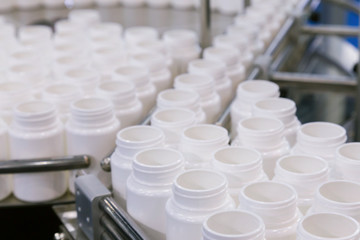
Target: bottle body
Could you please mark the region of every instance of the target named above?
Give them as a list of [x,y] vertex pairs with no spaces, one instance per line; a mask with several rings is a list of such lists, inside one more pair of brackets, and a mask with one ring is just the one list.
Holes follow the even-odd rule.
[[[4,122],[0,121],[0,159],[4,161],[5,161],[9,159],[8,138],[8,130],[6,125]],[[0,187],[0,201],[4,199],[10,195],[12,191],[12,175],[8,174],[2,174],[0,177],[1,186]]]

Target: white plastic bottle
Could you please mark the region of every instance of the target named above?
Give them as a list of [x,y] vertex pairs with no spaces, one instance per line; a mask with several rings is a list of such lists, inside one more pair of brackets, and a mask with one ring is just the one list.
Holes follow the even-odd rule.
[[[101,19],[100,20],[100,16],[99,11],[98,11],[94,9],[76,9],[69,12],[68,17],[69,21],[77,25],[84,31],[88,31],[88,28],[99,23]],[[83,5],[92,4],[92,0],[75,0],[75,6],[77,6],[83,4]]]
[[[170,55],[171,56],[176,69],[175,76],[186,72],[188,66],[188,62],[192,60],[200,58],[201,49],[198,42],[198,38],[195,31],[184,29],[174,29],[176,30],[171,30],[164,32],[163,37],[163,41],[164,41]],[[184,0],[180,2],[185,2]],[[176,1],[179,2],[181,1]]]
[[221,0],[223,1],[218,1],[218,9],[220,13],[228,15],[232,15],[240,13],[243,10],[244,6],[244,0]]
[[181,140],[181,136],[185,128],[187,128],[196,124],[196,118],[195,113],[187,109],[175,108],[167,109],[159,110],[152,114],[151,121],[151,125],[159,128],[164,132],[165,136],[165,142],[166,146],[171,148],[178,149]]
[[188,69],[188,73],[193,74],[206,75],[212,77],[215,83],[215,87],[216,91],[220,96],[222,109],[225,109],[233,97],[233,93],[232,84],[231,80],[227,77],[226,72],[226,67],[225,63],[215,60],[216,61],[211,60],[199,59],[197,60],[193,60],[189,62]]
[[[130,49],[134,48],[137,44],[143,41],[150,40],[157,40],[159,37],[159,32],[154,28],[146,26],[137,26],[133,27],[130,27],[124,30],[124,38],[127,45]],[[123,0],[123,5],[127,3]],[[132,0],[130,1],[137,2],[133,0]]]
[[238,206],[238,196],[242,187],[249,183],[253,182],[269,180],[264,172],[262,166],[262,157],[261,153],[252,148],[244,147],[232,147],[228,146],[219,149],[213,153],[212,166],[215,170],[221,171],[227,178],[228,182],[228,190],[234,201]]
[[333,213],[316,213],[304,217],[299,224],[297,231],[297,239],[301,240],[354,240],[359,239],[360,235],[360,230],[359,223],[353,219],[347,216],[341,214]]
[[247,211],[235,210],[229,210],[227,211],[221,211],[213,214],[207,218],[203,225],[202,231],[204,240],[265,240],[265,226],[262,219],[257,215]]
[[96,86],[100,83],[100,76],[99,72],[96,71],[89,68],[90,69],[78,68],[80,69],[73,68],[68,71],[65,74],[63,82],[70,83],[71,83],[79,87],[83,92],[85,97],[91,97],[95,95]]
[[335,175],[338,179],[342,179],[356,182],[360,183],[360,143],[358,142],[355,142],[351,143],[346,143],[337,148],[336,153],[335,166],[334,164],[335,171]]
[[[300,128],[297,135],[297,142],[292,151],[295,154],[307,154],[319,156],[323,158],[328,161],[330,168],[333,169],[337,147],[345,143],[347,138],[346,131],[342,126],[333,123],[325,122],[312,122],[302,125]],[[334,175],[334,171],[332,169],[331,173],[332,177]]]
[[[151,239],[165,239],[166,229],[166,215],[165,208],[167,200],[171,197],[172,192],[171,189],[173,181],[177,175],[184,171],[184,160],[182,154],[178,151],[167,148],[149,148],[151,149],[144,150],[135,155],[132,168],[133,170],[127,181],[127,212],[139,223],[140,223],[144,230]],[[157,221],[153,221],[155,217]]]
[[280,94],[278,85],[269,81],[263,80],[250,80],[252,81],[247,81],[240,84],[237,89],[237,93],[236,98],[233,103],[231,107],[231,134],[232,138],[236,137],[237,131],[237,126],[240,120],[241,120],[252,115],[252,105],[259,100],[267,98],[275,97],[279,97]]
[[234,208],[234,203],[232,199],[228,194],[226,190],[227,186],[227,182],[226,177],[216,171],[208,170],[189,170],[177,176],[173,184],[172,192],[173,192],[172,196],[168,201],[166,205],[167,222],[166,231],[166,240],[173,240],[196,239],[202,239],[202,226],[204,221],[214,212],[225,210],[229,210]]
[[150,126],[142,126],[133,126],[125,128],[118,132],[116,136],[116,148],[111,157],[112,180],[113,190],[114,197],[119,204],[124,208],[126,207],[126,182],[128,178],[132,171],[132,163],[134,160],[134,156],[139,152],[146,149],[156,147],[163,147],[165,138],[164,133],[160,129]]
[[135,65],[147,68],[149,72],[149,77],[150,81],[154,84],[158,93],[163,90],[170,88],[172,85],[172,75],[169,69],[168,69],[165,56],[164,56],[159,53],[154,53],[148,52],[150,53],[142,53],[136,54],[131,57],[130,62]]
[[183,132],[180,144],[180,150],[183,154],[185,158],[186,167],[187,169],[200,168],[211,168],[211,161],[213,157],[214,152],[219,149],[223,147],[228,146],[229,139],[227,130],[223,127],[209,124],[199,124],[194,126],[186,128]]
[[196,123],[205,123],[206,119],[205,113],[200,106],[200,97],[198,93],[194,91],[188,90],[173,89],[169,89],[161,92],[157,95],[157,107],[160,111],[161,109],[176,108],[184,108],[188,109],[192,111],[196,114]]
[[245,67],[241,64],[239,60],[239,56],[237,52],[237,49],[229,47],[230,48],[216,47],[210,47],[205,49],[203,54],[204,58],[204,59],[221,61],[225,63],[226,65],[226,72],[227,76],[231,79],[232,83],[233,93],[233,97],[235,93],[238,85],[245,79]]
[[127,126],[139,124],[143,113],[143,109],[142,104],[138,99],[136,95],[135,86],[132,82],[123,80],[109,81],[103,82],[98,85],[96,89],[96,94],[101,97],[107,98],[112,101],[115,115],[121,123],[121,128],[127,127]]
[[265,99],[257,101],[253,106],[252,112],[253,116],[271,117],[276,118],[282,121],[285,127],[285,131],[284,132],[285,136],[291,147],[295,146],[296,140],[296,136],[301,124],[296,115],[296,105],[294,101],[289,99],[283,98],[268,98],[270,99]]
[[[1,118],[0,121],[0,159],[1,161],[5,161],[9,159],[8,138],[8,127],[5,122],[3,122]],[[0,201],[6,198],[11,194],[13,186],[12,181],[12,175],[8,174],[4,174],[0,175],[0,183],[1,181],[0,190]]]
[[257,150],[262,153],[263,161],[263,168],[269,179],[272,179],[274,175],[274,170],[277,160],[281,157],[286,155],[290,153],[290,147],[283,134],[284,130],[284,125],[280,120],[272,118],[258,117],[252,117],[241,120],[238,125],[238,138],[231,145],[238,146],[243,146],[255,148]]
[[129,66],[125,66],[119,68],[115,71],[113,76],[113,80],[125,80],[133,82],[135,86],[138,99],[142,102],[143,106],[143,112],[142,116],[145,117],[155,105],[156,97],[156,89],[153,83],[151,83],[149,77],[147,69],[142,67]]
[[268,240],[296,240],[296,231],[298,223],[302,216],[297,207],[297,195],[295,190],[287,184],[268,181],[263,182],[258,182],[249,184],[242,189],[239,196],[239,200],[240,204],[239,208],[245,210],[255,213],[263,219],[266,229],[265,238]]
[[360,222],[360,183],[353,182],[344,180],[333,180],[324,183],[317,189],[313,204],[307,213],[332,212],[342,214],[349,216],[353,218],[358,222]]
[[79,99],[82,98],[83,93],[82,93],[81,89],[70,83],[54,83],[49,85],[42,91],[41,95],[41,99],[50,102],[55,105],[57,109],[57,113],[59,117],[62,121],[64,124],[68,120],[70,112],[70,104],[74,101]]
[[[74,82],[72,82],[74,78],[79,80],[79,77],[67,76],[66,76],[68,72],[72,70],[79,71],[84,71],[81,69],[89,69],[90,67],[91,62],[89,58],[86,54],[82,54],[78,52],[69,52],[63,55],[61,53],[59,56],[55,56],[53,61],[52,64],[52,73],[55,80],[56,81],[65,81],[69,79],[70,83],[72,84],[81,85],[81,80],[78,81],[78,83]],[[89,71],[93,73],[93,70]],[[73,55],[75,54],[80,54],[78,55]],[[86,81],[85,79],[85,83],[86,85]]]
[[294,187],[298,195],[298,206],[301,212],[305,215],[308,210],[311,206],[313,202],[314,197],[318,187],[329,179],[329,167],[327,162],[323,159],[319,157],[307,155],[288,155],[279,159],[276,164],[275,171],[275,175],[273,181],[286,183]]
[[[41,101],[30,101],[19,104],[15,107],[13,120],[10,126],[9,133],[10,159],[21,159],[53,157],[65,155],[64,136],[63,137],[64,129],[63,125],[57,116],[55,106],[47,102]],[[67,176],[66,172],[62,171],[58,172],[32,173],[14,174],[14,195],[20,200],[28,202],[39,202],[53,200],[63,195],[67,188]]]
[[[106,187],[110,187],[110,174],[103,171],[100,166],[100,161],[110,153],[114,149],[115,145],[116,134],[120,128],[120,124],[114,114],[111,102],[105,99],[96,97],[90,98],[83,98],[76,101],[71,104],[70,113],[70,117],[66,125],[66,133],[67,155],[81,155],[86,154],[91,156],[91,164],[89,168],[84,170],[89,174],[95,175]],[[75,170],[72,174],[69,184],[69,188],[72,193],[74,190]]]
[[210,76],[190,74],[183,74],[175,77],[174,85],[175,89],[186,90],[191,90],[197,92],[200,96],[200,104],[206,115],[206,123],[214,123],[217,119],[221,111],[221,100],[215,89],[215,84]]

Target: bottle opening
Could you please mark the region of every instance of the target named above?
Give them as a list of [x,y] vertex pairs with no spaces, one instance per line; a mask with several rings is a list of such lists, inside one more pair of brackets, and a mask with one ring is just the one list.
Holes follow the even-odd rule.
[[48,93],[55,95],[68,95],[72,93],[78,92],[77,88],[75,86],[68,84],[54,84],[49,86],[44,90]]
[[314,123],[310,123],[303,125],[300,129],[300,130],[303,134],[311,137],[324,139],[325,138],[337,138],[346,135],[346,132],[344,128],[336,124],[325,122],[312,122]]
[[288,111],[293,109],[296,108],[295,104],[292,100],[283,98],[273,98],[271,99],[267,99],[261,100],[255,103],[255,107],[256,107],[261,110],[270,111],[280,111],[278,112],[284,111]]
[[359,161],[360,161],[360,143],[348,143],[350,144],[345,144],[341,146],[338,150],[338,154],[339,154],[344,157],[352,160]]
[[20,104],[16,107],[16,109],[18,113],[27,115],[28,114],[40,114],[52,111],[54,110],[54,106],[51,104],[46,102],[38,101],[30,101],[32,102],[27,102]]
[[195,120],[195,115],[192,111],[184,109],[163,109],[165,110],[161,110],[155,113],[152,118],[152,121],[156,120],[161,122],[170,123],[174,123],[186,121],[187,122],[192,119]]
[[248,198],[255,201],[266,203],[276,203],[288,201],[294,199],[295,199],[296,194],[293,189],[292,189],[286,185],[280,183],[270,182],[256,182],[258,183],[251,184],[247,186],[243,189],[244,195]]
[[354,183],[356,182],[340,181],[332,181],[324,184],[319,188],[319,192],[321,196],[331,201],[348,204],[353,203],[360,204],[360,184]]
[[166,90],[161,92],[158,97],[160,99],[171,102],[176,102],[189,101],[189,99],[194,99],[194,103],[198,97],[197,98],[197,93],[190,91],[174,89],[169,89],[171,90]]
[[134,87],[132,83],[127,81],[111,81],[109,82],[101,83],[99,87],[100,89],[108,92],[119,93],[126,93],[134,91]]
[[351,236],[355,236],[359,234],[359,225],[352,219],[343,215],[332,213],[318,213],[320,214],[315,214],[305,217],[301,223],[300,223],[306,235],[311,235],[311,237],[315,236],[316,238],[327,239],[356,239],[354,238],[350,238]]
[[226,180],[224,176],[223,176],[218,173],[212,171],[198,170],[191,170],[193,171],[188,171],[183,173],[179,175],[175,181],[175,184],[180,188],[186,191],[198,191],[202,192],[203,191],[214,190],[220,188],[221,188],[226,185]]
[[158,167],[171,166],[180,162],[182,158],[181,154],[178,152],[170,149],[166,149],[156,148],[157,149],[153,149],[145,150],[137,154],[135,158],[135,162],[146,167],[147,166],[154,167]]
[[262,80],[253,80],[251,81],[247,81],[239,85],[244,91],[251,93],[267,94],[269,96],[276,95],[279,91],[279,86],[276,84],[268,81]]
[[306,156],[289,156],[282,158],[278,163],[281,168],[289,172],[297,174],[313,174],[323,172],[327,170],[328,169],[328,165],[326,161],[316,157]]
[[280,131],[284,128],[283,124],[280,120],[269,118],[254,117],[250,117],[250,118],[245,119],[242,121],[240,123],[243,128],[254,131],[263,132],[275,132]]
[[154,127],[148,126],[135,126],[133,127],[129,127],[122,130],[118,133],[118,139],[120,139],[125,142],[151,142],[157,140],[160,136],[164,135],[163,134],[161,130]]
[[253,163],[257,162],[261,160],[261,154],[254,150],[245,148],[237,147],[227,147],[217,151],[214,156],[216,160],[227,164],[236,165],[245,165],[249,163]]
[[228,135],[227,130],[224,128],[219,126],[203,124],[204,125],[198,125],[187,128],[184,132],[184,136],[189,139],[191,139],[197,141],[211,141],[215,140],[222,139]]
[[84,98],[73,103],[73,108],[86,111],[94,111],[101,110],[105,108],[107,108],[106,109],[110,107],[111,109],[111,104],[108,100],[99,98]]

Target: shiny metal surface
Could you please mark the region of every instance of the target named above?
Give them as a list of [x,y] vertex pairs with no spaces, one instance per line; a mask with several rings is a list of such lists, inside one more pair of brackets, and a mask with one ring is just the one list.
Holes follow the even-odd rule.
[[303,34],[325,35],[349,36],[358,36],[359,34],[359,29],[358,27],[339,25],[319,25],[313,26],[315,25],[305,25],[300,28]]
[[201,26],[200,37],[200,44],[203,49],[208,47],[210,46],[212,42],[211,25],[211,5],[210,7],[211,1],[209,0],[201,0],[200,9],[200,22]]
[[80,155],[78,156],[70,156],[58,157],[35,159],[28,159],[16,160],[0,161],[0,174],[19,173],[42,172],[54,171],[71,170],[75,169],[86,168],[90,166],[90,156],[84,155]]

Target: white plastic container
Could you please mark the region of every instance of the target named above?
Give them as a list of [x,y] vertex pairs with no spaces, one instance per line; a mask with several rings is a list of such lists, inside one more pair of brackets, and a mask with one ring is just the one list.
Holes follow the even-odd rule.
[[242,0],[221,0],[223,1],[218,1],[218,9],[220,13],[228,15],[232,15],[236,14],[241,13],[244,7],[244,1]]
[[347,216],[341,214],[331,213],[318,213],[309,215],[303,218],[299,224],[297,232],[297,239],[300,240],[354,240],[359,239],[360,234],[359,225],[355,220]]
[[358,142],[355,142],[351,143],[347,143],[337,148],[336,152],[335,169],[335,174],[337,178],[346,180],[353,181],[360,183],[360,143]]
[[244,66],[240,63],[239,58],[239,56],[237,52],[237,49],[229,47],[230,48],[216,47],[210,47],[205,49],[203,54],[204,58],[204,59],[221,61],[225,63],[226,65],[226,72],[227,76],[231,79],[232,83],[233,93],[233,97],[235,93],[238,85],[245,79],[245,70]]
[[166,204],[167,223],[166,230],[166,240],[173,240],[196,239],[202,239],[202,226],[204,221],[214,212],[225,210],[229,210],[234,208],[234,202],[227,192],[227,182],[226,177],[216,171],[208,170],[189,170],[177,176],[173,184],[172,190],[173,194]]
[[252,115],[252,105],[259,100],[274,97],[279,97],[280,94],[278,85],[269,81],[263,80],[250,80],[252,81],[247,81],[240,84],[237,89],[237,93],[236,98],[233,103],[231,107],[231,134],[232,138],[236,137],[237,131],[237,126],[239,121]]
[[[312,122],[302,125],[300,128],[297,135],[297,142],[292,151],[295,154],[307,154],[319,156],[323,158],[328,161],[330,168],[333,168],[335,159],[336,151],[337,147],[345,143],[347,138],[346,131],[342,126],[333,123],[325,122]],[[331,175],[333,176],[335,172],[331,171]]]
[[[175,68],[175,76],[186,72],[188,66],[188,62],[192,60],[200,58],[201,49],[198,42],[198,38],[195,31],[184,29],[174,29],[176,30],[171,30],[164,32],[163,36],[163,40],[173,61]],[[187,2],[185,1],[175,1],[179,3],[182,2]]]
[[149,72],[149,78],[156,88],[157,92],[158,93],[163,90],[170,88],[172,86],[172,82],[171,73],[167,66],[166,59],[162,54],[158,53],[152,53],[142,53],[136,54],[131,57],[130,62],[135,65],[147,68]]
[[44,41],[42,40],[50,41],[52,37],[52,31],[50,27],[49,26],[41,25],[27,25],[29,26],[24,26],[20,27],[18,33],[20,42],[22,40],[33,40]]
[[156,147],[163,147],[165,138],[164,133],[160,129],[150,126],[131,126],[123,129],[117,133],[116,138],[116,148],[114,152],[111,156],[112,181],[114,197],[121,206],[125,208],[126,206],[126,182],[128,178],[132,171],[132,163],[134,160],[134,156],[139,152],[146,149]]
[[27,100],[33,100],[34,96],[32,91],[29,91],[30,87],[29,84],[25,83],[21,81],[17,81],[13,80],[14,81],[6,81],[0,82],[0,115],[3,120],[9,125],[13,117],[12,107],[18,104]]
[[174,85],[175,89],[186,90],[191,90],[197,92],[200,96],[200,104],[206,115],[206,123],[214,123],[217,119],[221,111],[221,100],[215,89],[215,84],[210,76],[190,74],[183,74],[175,77]]
[[[9,159],[8,132],[8,127],[5,122],[3,122],[0,118],[0,159],[1,161],[5,161]],[[1,174],[0,177],[0,183],[1,181],[0,190],[0,201],[6,198],[11,194],[13,186],[12,181],[12,175],[8,174]]]
[[113,76],[113,80],[125,80],[133,82],[135,86],[138,99],[142,102],[143,106],[143,117],[145,117],[155,105],[156,97],[156,89],[153,83],[151,83],[149,77],[147,69],[142,67],[126,66],[118,68],[115,72]]
[[178,149],[181,140],[181,136],[185,128],[187,128],[196,124],[196,117],[195,113],[190,110],[186,109],[178,108],[167,109],[159,110],[152,114],[151,121],[151,125],[159,128],[164,132],[165,136],[165,142],[166,146],[171,148]]
[[173,89],[169,89],[161,92],[157,95],[157,107],[160,111],[161,109],[178,108],[184,108],[188,109],[192,111],[196,114],[196,123],[205,123],[206,117],[205,113],[200,106],[200,97],[198,93],[194,91],[188,90]]
[[93,26],[91,26],[89,34],[90,34],[90,38],[106,37],[118,39],[120,41],[121,41],[121,37],[122,35],[123,29],[122,25],[116,22],[101,22]]
[[100,76],[99,72],[96,71],[91,69],[86,69],[82,68],[78,69],[73,68],[65,73],[64,80],[64,82],[71,83],[75,85],[80,88],[83,92],[85,97],[90,97],[94,96],[96,88],[96,87],[100,82]]
[[232,145],[239,146],[243,146],[255,148],[257,150],[262,153],[263,161],[263,168],[269,179],[272,179],[274,175],[274,170],[277,160],[281,157],[290,153],[290,147],[283,134],[284,130],[284,125],[280,120],[272,118],[258,117],[250,117],[240,121],[238,127],[238,138],[234,141]]
[[266,230],[265,237],[268,240],[296,240],[296,228],[302,216],[297,207],[297,195],[295,190],[287,184],[267,181],[263,182],[258,182],[249,184],[242,189],[239,196],[240,208],[254,213],[261,217],[264,222]]
[[233,91],[232,84],[231,80],[227,77],[226,72],[226,67],[225,63],[215,60],[216,61],[211,60],[200,59],[196,60],[189,61],[188,69],[188,73],[193,74],[206,75],[212,77],[215,83],[215,87],[216,91],[220,97],[221,101],[222,110],[225,109],[233,97]]
[[[172,193],[171,189],[173,181],[177,175],[184,171],[184,160],[182,155],[180,152],[166,148],[149,148],[151,149],[144,150],[135,155],[133,163],[133,171],[127,181],[127,212],[140,224],[151,239],[165,239],[166,229],[166,215],[165,208],[167,200],[171,197]],[[157,221],[153,221],[155,217]]]
[[349,216],[353,218],[358,222],[360,222],[360,184],[354,182],[343,180],[333,180],[325,183],[320,186],[317,191],[315,196],[313,206],[309,209],[309,213],[330,212],[338,213],[343,214]]
[[[55,58],[52,63],[52,70],[53,76],[56,81],[66,81],[67,78],[66,75],[69,71],[73,70],[77,70],[82,71],[81,69],[88,69],[90,66],[91,61],[89,61],[89,58],[82,54],[73,56],[74,52],[72,53],[68,53],[67,55],[63,55]],[[77,83],[69,82],[72,84],[76,84]]]
[[[71,22],[77,25],[84,31],[88,31],[88,28],[99,23],[100,21],[100,15],[98,11],[93,9],[76,9],[69,12],[68,17],[70,21]],[[75,5],[79,5],[82,4],[81,1],[84,1],[84,4],[91,4],[93,0],[75,0]]]
[[253,106],[252,112],[253,116],[271,117],[276,118],[282,121],[285,127],[284,135],[292,148],[296,144],[296,135],[301,125],[300,121],[298,119],[295,114],[296,114],[296,105],[294,101],[289,99],[283,98],[271,98],[267,99],[263,99],[256,102]]
[[305,215],[307,211],[311,206],[316,192],[319,186],[329,180],[329,167],[327,162],[323,159],[319,157],[306,155],[289,155],[281,158],[277,161],[275,169],[275,175],[273,181],[286,183],[292,186],[296,191],[298,195],[298,206],[302,213]]
[[[144,26],[134,26],[136,27],[131,27],[127,28],[124,32],[124,38],[127,44],[130,49],[137,45],[139,43],[143,41],[150,40],[156,40],[159,38],[159,34],[157,30],[155,28]],[[125,0],[124,2],[123,0],[123,4],[126,4]],[[131,0],[132,1],[136,2],[137,1]]]
[[116,81],[108,81],[100,83],[97,87],[96,90],[97,95],[101,97],[107,98],[112,101],[115,115],[121,123],[121,128],[127,127],[127,126],[139,124],[143,113],[143,109],[142,104],[138,99],[136,95],[135,85],[132,82],[123,80],[118,80]]
[[265,227],[262,219],[258,216],[248,211],[232,210],[223,211],[213,214],[204,222],[202,230],[204,240],[265,240]]
[[[114,149],[115,145],[116,134],[120,128],[120,123],[116,118],[113,111],[111,102],[105,99],[94,97],[92,98],[83,98],[76,101],[71,104],[70,113],[70,117],[66,125],[67,153],[69,155],[81,155],[86,154],[91,157],[91,164],[89,168],[85,169],[86,173],[94,175],[108,188],[110,185],[110,174],[103,171],[100,166],[100,161],[110,153]],[[75,171],[73,171],[70,181],[69,186],[70,191],[74,193],[74,189]]]
[[[49,103],[42,101],[30,101],[19,104],[15,107],[13,120],[10,126],[9,133],[10,159],[26,159],[64,156],[65,152],[63,131],[64,131],[63,125],[57,116],[55,106]],[[14,195],[20,200],[28,202],[39,202],[53,200],[63,195],[67,188],[67,173],[62,171],[58,172],[33,173],[14,174]]]
[[227,178],[228,182],[228,190],[237,206],[238,204],[238,196],[242,187],[249,183],[268,180],[268,179],[262,168],[262,157],[261,153],[252,148],[242,147],[232,147],[228,146],[219,149],[213,153],[212,166],[215,170],[221,171]]
[[194,7],[195,6],[194,1],[195,0],[184,0],[180,1],[176,0],[170,0],[171,4],[172,7],[178,9],[189,9]]
[[223,127],[214,125],[206,124],[199,124],[194,126],[186,128],[183,132],[180,145],[180,150],[183,154],[185,158],[186,167],[187,169],[200,168],[211,168],[211,161],[213,157],[214,152],[219,149],[223,147],[228,146],[229,139],[227,130]]
[[70,83],[54,83],[49,85],[42,91],[41,95],[41,99],[45,101],[47,101],[55,105],[57,109],[57,114],[64,124],[65,123],[69,117],[70,111],[70,104],[74,101],[78,99],[82,98],[83,93],[82,92],[79,88],[74,85]]

